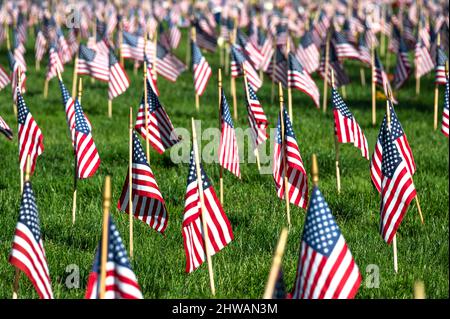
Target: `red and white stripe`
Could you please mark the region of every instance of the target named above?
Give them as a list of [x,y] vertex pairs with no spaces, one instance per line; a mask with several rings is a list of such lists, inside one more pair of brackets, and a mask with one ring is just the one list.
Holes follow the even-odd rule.
[[112,64],[110,67],[108,86],[108,98],[111,100],[125,92],[128,88],[130,84],[129,79],[125,71],[119,63]]
[[101,58],[99,54],[97,54],[93,61],[88,61],[83,59],[79,59],[77,65],[77,74],[82,75],[87,75],[91,76],[96,79],[107,82],[109,81],[109,68],[108,63],[107,56]]
[[59,56],[55,49],[52,46],[49,51],[49,63],[46,76],[46,80],[48,81],[58,75],[58,70],[63,73],[64,68]]
[[47,41],[45,38],[45,37],[42,32],[43,31],[39,31],[36,36],[35,45],[35,58],[37,61],[41,61],[46,51]]
[[320,93],[318,88],[314,81],[309,74],[305,72],[301,72],[290,70],[288,70],[287,75],[288,87],[296,89],[305,93],[310,96],[313,100],[316,107],[319,108],[320,98]]
[[0,66],[0,90],[1,90],[7,86],[11,81],[11,80],[8,74],[4,69],[4,68]]
[[212,74],[211,68],[205,58],[202,56],[199,64],[194,64],[193,69],[194,81],[194,85],[196,93],[200,96],[204,93],[207,84]]
[[315,71],[319,68],[319,60],[320,55],[319,51],[315,45],[311,44],[307,48],[303,48],[300,44],[296,51],[296,56],[306,71],[310,74]]
[[273,47],[272,40],[270,37],[268,37],[261,48],[260,49],[261,54],[263,58],[260,64],[260,70],[263,70],[265,73],[272,62],[272,57],[275,51]]
[[353,143],[353,145],[361,150],[361,155],[367,159],[369,159],[368,143],[366,138],[362,130],[353,115],[351,119],[347,117],[342,115],[337,109],[334,109],[335,134],[337,137],[339,143]]
[[420,41],[416,44],[415,51],[415,59],[416,73],[416,77],[421,77],[426,74],[430,72],[434,69],[434,63],[432,59],[431,55],[428,49],[423,45],[421,45]]
[[224,168],[228,170],[233,174],[239,178],[241,177],[240,169],[239,164],[239,152],[234,128],[229,125],[226,121],[222,121],[221,136],[220,144],[219,149],[219,164]]

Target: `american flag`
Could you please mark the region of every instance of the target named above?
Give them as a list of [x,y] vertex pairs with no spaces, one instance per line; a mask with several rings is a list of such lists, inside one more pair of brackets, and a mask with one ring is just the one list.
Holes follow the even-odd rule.
[[191,41],[192,63],[193,74],[195,91],[200,97],[204,92],[209,80],[212,74],[211,68],[206,60],[202,55],[200,49],[194,41]]
[[[164,233],[168,222],[168,215],[163,198],[160,191],[153,173],[150,167],[137,134],[133,131],[132,177],[132,200],[134,217],[141,220],[160,233]],[[118,204],[118,209],[129,214],[129,175],[127,175]]]
[[168,52],[165,48],[158,43],[157,45],[156,62],[157,67],[156,69],[159,74],[165,78],[170,81],[175,82],[180,74],[186,70],[186,66],[176,57],[172,54]]
[[371,65],[372,64],[371,55],[370,49],[366,41],[366,37],[364,33],[361,33],[359,36],[358,46],[359,56],[359,60],[367,65]]
[[448,76],[446,80],[446,85],[444,98],[444,102],[442,118],[442,122],[441,131],[444,135],[448,137],[449,135],[449,83]]
[[437,47],[436,61],[435,76],[435,83],[441,85],[446,85],[447,83],[446,76],[445,65],[448,60],[448,59],[443,48],[439,46],[440,47]]
[[243,74],[243,67],[245,67],[245,70],[248,80],[256,91],[262,86],[262,82],[258,74],[255,70],[252,65],[238,48],[233,45],[231,47],[231,76],[235,78]]
[[320,38],[324,38],[327,33],[328,29],[329,28],[331,23],[330,19],[327,15],[322,9],[319,14],[318,23],[317,22],[314,26],[314,29],[319,36]]
[[286,45],[288,40],[288,30],[287,25],[279,23],[279,24],[276,25],[276,42],[277,46],[282,46],[282,47]]
[[363,157],[369,159],[369,155],[368,144],[367,140],[362,130],[357,122],[355,118],[339,94],[338,91],[332,88],[332,98],[333,108],[335,127],[335,134],[337,137],[339,143],[353,143],[355,147],[359,148]]
[[417,77],[421,77],[426,74],[430,72],[434,69],[434,63],[431,56],[429,51],[425,45],[422,39],[419,39],[416,44],[415,51],[415,59],[416,75]]
[[221,105],[220,109],[221,113],[221,136],[219,150],[219,164],[224,168],[228,170],[233,174],[239,178],[241,177],[239,165],[239,153],[233,121],[231,115],[227,101],[222,87],[221,94]]
[[144,55],[143,57],[144,51],[144,38],[137,36],[125,31],[123,31],[121,50],[123,57],[127,59],[132,59],[138,61],[143,61]]
[[258,46],[263,57],[263,59],[260,65],[260,70],[262,70],[266,72],[269,66],[272,61],[272,57],[274,53],[273,42],[272,38],[269,36],[265,36],[262,30],[258,29]]
[[[382,63],[376,51],[374,53],[374,65],[371,67],[373,68],[372,75],[372,81],[377,85],[383,88],[385,96],[387,97],[388,96],[388,92],[392,92],[390,82],[382,64]],[[397,102],[393,95],[392,100],[395,105]]]
[[178,48],[181,38],[181,33],[177,26],[170,20],[169,19],[168,26],[169,28],[168,33],[169,31],[168,35],[169,43],[171,48],[174,49]]
[[406,45],[401,37],[399,40],[399,49],[397,53],[397,60],[396,67],[394,73],[394,85],[395,89],[399,89],[407,80],[411,74],[411,66],[409,61],[408,52]]
[[352,299],[356,294],[360,286],[362,278],[354,259],[324,197],[316,185],[312,191],[312,195],[306,217],[300,248],[296,278],[292,294],[292,299]]
[[62,62],[65,63],[69,63],[72,59],[72,52],[67,42],[61,29],[62,28],[58,28],[56,29],[57,39],[57,44],[58,53]]
[[350,80],[344,69],[342,65],[339,61],[336,54],[334,46],[332,42],[330,42],[329,47],[329,52],[328,73],[326,77],[325,74],[326,64],[325,59],[326,56],[325,51],[325,47],[323,47],[320,64],[319,69],[319,73],[322,78],[326,79],[331,86],[331,79],[332,69],[334,73],[335,85],[337,87],[349,84]]
[[0,115],[0,133],[4,134],[9,140],[12,140],[13,136],[13,132],[12,131],[8,125],[3,119]]
[[[185,204],[182,228],[183,240],[186,257],[186,273],[192,272],[200,266],[206,259],[205,241],[211,256],[223,249],[229,243],[234,239],[231,225],[222,207],[209,178],[200,163],[204,202],[205,211],[202,211],[197,180],[196,165],[192,150],[191,153],[190,162],[185,199]],[[204,234],[202,218],[206,219],[208,239],[204,239]]]
[[289,52],[288,57],[288,71],[287,73],[288,87],[296,89],[305,93],[310,96],[313,100],[317,108],[319,108],[319,101],[320,95],[319,90],[313,79],[311,77],[306,71],[300,63],[292,52]]
[[147,84],[147,92],[148,114],[148,131],[145,130],[145,112],[144,97],[142,98],[139,109],[135,125],[135,128],[145,140],[148,134],[149,137],[149,141],[151,145],[158,153],[162,154],[167,149],[179,142],[180,140],[175,134],[173,126],[166,112],[160,103],[158,98],[151,88],[148,82]]
[[[74,114],[75,119],[74,128],[75,128],[74,133],[75,151],[77,162],[77,173],[79,180],[93,176],[97,170],[100,164],[100,160],[96,146],[91,133],[92,128],[90,124],[87,120],[82,109],[81,105],[77,99],[74,103]],[[66,116],[68,115],[67,108],[67,103],[66,106]]]
[[261,105],[253,89],[249,83],[248,86],[243,89],[247,90],[246,97],[248,117],[249,125],[251,129],[252,136],[255,147],[263,143],[267,140],[268,135],[267,131],[268,123],[267,118]]
[[42,31],[40,30],[39,30],[36,35],[35,46],[35,58],[37,61],[41,61],[46,51],[47,41]]
[[282,141],[281,130],[281,116],[279,116],[276,134],[276,139],[274,148],[273,163],[273,175],[278,196],[280,199],[284,199],[285,193],[285,179],[284,181],[285,175],[288,181],[288,194],[290,203],[303,208],[306,209],[308,200],[308,195],[307,176],[300,153],[300,152],[288,114],[285,108],[283,108],[284,134],[284,141]]
[[61,73],[64,70],[63,63],[62,63],[58,54],[55,46],[53,45],[52,45],[49,50],[49,61],[46,76],[46,80],[48,81],[58,75],[58,69]]
[[72,56],[77,53],[79,49],[79,45],[77,40],[75,32],[76,32],[75,29],[70,29],[68,33],[67,41],[70,49],[71,50],[71,54]]
[[[390,106],[391,127],[390,130],[397,148],[400,152],[402,159],[406,164],[406,167],[410,175],[414,175],[416,168],[414,158],[405,133],[391,104]],[[381,125],[380,131],[378,135],[377,142],[372,157],[370,167],[372,180],[374,185],[381,194],[382,190],[382,165],[384,150],[383,151],[384,139],[384,135],[387,120],[385,116]]]
[[18,129],[19,151],[19,157],[20,169],[25,172],[28,154],[30,156],[31,164],[31,175],[34,171],[37,158],[44,150],[43,137],[41,131],[27,107],[18,87],[16,89],[18,113]]
[[110,100],[120,95],[125,92],[128,88],[130,84],[128,77],[123,67],[121,66],[113,52],[112,47],[109,50],[109,72],[108,91],[108,95]]
[[25,47],[22,42],[18,39],[18,36],[16,30],[13,30],[13,36],[14,34],[13,43],[13,53],[14,57],[24,70],[25,72],[27,69],[26,61],[24,56],[25,52]]
[[215,52],[216,50],[217,45],[217,41],[216,37],[206,32],[196,23],[194,23],[194,25],[196,32],[196,41],[199,47],[204,49],[210,52]]
[[[69,93],[66,88],[63,82],[59,81],[60,88],[62,96],[62,101],[64,108],[66,117],[66,121],[68,126],[70,137],[71,135],[72,144],[75,145],[74,137],[75,117],[75,112],[74,101]],[[88,125],[90,125],[89,123],[88,121]]]
[[355,34],[356,34],[356,29],[354,23],[353,24],[354,18],[352,17],[348,18],[345,18],[345,20],[342,28],[342,32],[343,32],[345,36],[351,44],[356,45],[356,41],[357,42]]
[[[129,259],[121,237],[111,215],[109,217],[107,236],[107,254],[105,286],[105,299],[144,299],[135,275],[131,267]],[[88,277],[87,290],[85,296],[86,299],[100,299],[100,294],[102,242],[100,241],[95,257],[92,271]]]
[[[22,67],[17,61],[14,57],[10,50],[9,52],[8,50],[8,56],[9,64],[11,71],[11,86],[13,95],[13,99],[15,103],[16,101],[17,96],[15,93],[16,88],[20,86],[20,92],[25,94],[26,90],[26,79],[27,79],[25,71]],[[21,79],[21,83],[19,83],[19,78]],[[19,74],[19,70],[20,72],[20,77]]]
[[282,82],[280,83],[284,86],[282,87],[287,87],[288,83],[287,77],[288,71],[288,62],[280,47],[277,47],[275,51],[275,56],[271,58],[276,60],[274,61],[272,60],[267,69],[267,74],[271,76],[271,77],[275,83]]
[[19,213],[19,219],[15,231],[11,252],[9,258],[9,263],[21,270],[25,273],[32,283],[41,299],[53,299],[53,295],[50,276],[43,243],[41,232],[39,214],[34,193],[32,189],[31,182],[27,181],[24,184]]
[[412,199],[416,196],[416,191],[412,179],[412,175],[410,169],[408,168],[409,164],[401,154],[403,150],[399,148],[398,139],[399,130],[402,128],[397,120],[397,123],[392,122],[389,128],[385,116],[379,135],[377,145],[380,143],[382,152],[380,184],[381,202],[380,212],[381,216],[380,225],[380,232],[384,240],[389,244],[391,243]]
[[238,29],[237,32],[237,42],[241,49],[244,51],[255,68],[256,69],[260,69],[264,57],[263,56],[257,47],[254,46],[246,37],[240,29]]
[[147,68],[147,80],[148,80],[147,84],[149,84],[151,88],[156,95],[157,96],[159,96],[159,90],[157,84],[157,72],[153,70],[153,65],[148,59],[146,54],[144,54],[144,58],[146,62]]
[[79,51],[79,57],[76,70],[77,74],[82,75],[88,75],[99,80],[107,82],[109,81],[109,66],[108,57],[98,53],[94,50],[89,48],[82,44],[80,44]]
[[350,59],[359,59],[359,53],[356,49],[348,40],[345,34],[342,33],[335,30],[333,40],[335,43],[336,54],[340,60],[347,58]]
[[315,71],[319,68],[319,63],[320,53],[318,49],[314,43],[312,37],[312,31],[307,31],[303,36],[300,41],[299,45],[296,51],[296,54],[299,60],[306,71],[310,74]]
[[7,86],[11,81],[9,76],[7,72],[5,71],[3,67],[0,66],[0,90],[1,90]]

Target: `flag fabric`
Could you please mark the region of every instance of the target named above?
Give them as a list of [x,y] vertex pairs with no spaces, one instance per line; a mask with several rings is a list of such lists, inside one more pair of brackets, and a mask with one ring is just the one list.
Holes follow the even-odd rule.
[[147,84],[149,84],[151,88],[156,95],[157,96],[159,96],[159,90],[157,84],[157,73],[153,68],[153,63],[151,62],[147,59],[147,55],[145,53],[144,57],[147,67],[147,77],[148,81]]
[[11,81],[11,80],[8,74],[4,69],[4,68],[0,66],[0,90],[1,90],[7,86]]
[[[100,164],[100,159],[92,134],[92,128],[86,117],[78,100],[75,100],[74,105],[74,115],[75,119],[74,128],[74,142],[77,165],[77,173],[79,180],[93,176],[97,170]],[[67,115],[67,108],[66,110],[66,117]]]
[[147,83],[147,92],[148,114],[147,123],[148,121],[148,132],[145,128],[145,114],[144,95],[142,98],[139,109],[135,125],[135,128],[145,140],[148,135],[150,144],[158,153],[162,154],[167,149],[181,141],[175,134],[173,125],[155,93],[153,91],[149,83]]
[[292,52],[289,52],[288,57],[288,66],[287,79],[289,88],[294,88],[300,91],[305,93],[311,97],[316,107],[319,108],[320,99],[320,95],[319,90],[313,79],[311,77],[306,71],[298,60]]
[[[16,89],[19,85],[20,91],[23,95],[26,91],[26,81],[27,79],[26,74],[24,69],[20,63],[18,63],[11,51],[8,51],[9,67],[10,65],[11,73],[11,86],[13,95],[13,99],[15,103],[16,102],[17,94],[15,94]],[[19,77],[21,80],[20,84],[19,82]],[[19,74],[19,69],[20,71],[20,77]]]
[[123,30],[122,38],[121,51],[124,58],[128,59],[132,59],[138,61],[143,61],[144,55],[143,57],[144,51],[144,38],[130,33]]
[[384,240],[389,244],[391,243],[412,199],[416,196],[416,191],[412,179],[412,175],[405,159],[401,154],[397,140],[398,139],[399,121],[393,122],[388,126],[385,116],[379,135],[377,144],[381,143],[382,156],[381,165],[381,175],[380,184],[381,202],[380,213],[381,217],[380,224],[380,232]]
[[269,36],[265,36],[263,32],[259,29],[258,30],[258,46],[260,50],[261,54],[263,58],[261,63],[260,66],[260,70],[262,70],[266,72],[269,66],[272,61],[272,57],[274,53],[273,42],[272,38]]
[[[107,236],[107,254],[105,288],[105,299],[144,299],[136,277],[132,269],[123,241],[111,216],[108,213],[109,217]],[[87,289],[85,299],[100,299],[102,241],[100,241],[95,257],[92,270],[88,278]]]
[[[388,92],[392,92],[390,82],[382,64],[381,60],[379,59],[378,55],[375,51],[374,54],[374,62],[372,74],[373,74],[372,79],[373,82],[377,85],[383,88],[385,96],[388,97]],[[397,104],[397,102],[393,95],[392,96],[392,100],[394,104]]]
[[194,85],[196,93],[200,96],[203,95],[209,80],[212,74],[211,68],[206,60],[202,55],[200,49],[194,41],[191,41],[192,61],[192,65],[194,81]]
[[[414,175],[416,168],[414,158],[405,133],[391,104],[390,106],[391,127],[390,130],[397,148],[400,152],[402,160],[406,163],[406,167],[410,175]],[[384,136],[383,134],[385,130],[387,120],[385,116],[381,125],[380,131],[378,135],[377,142],[372,157],[370,167],[372,180],[374,185],[381,194],[382,191],[382,166],[384,150],[383,151]]]
[[222,87],[221,94],[221,105],[220,109],[221,113],[221,136],[219,148],[219,164],[224,168],[228,170],[237,177],[240,178],[241,177],[239,164],[239,153],[233,121],[231,115],[227,101]]
[[35,121],[26,104],[18,87],[16,88],[18,115],[18,129],[19,151],[19,167],[25,173],[27,158],[30,154],[31,168],[31,175],[34,171],[37,158],[44,150],[43,140],[43,136],[40,129]]
[[175,49],[178,48],[181,38],[181,33],[177,26],[170,20],[168,22],[169,31],[168,36],[169,42],[171,49]]
[[309,208],[308,208],[302,236],[295,282],[292,294],[292,299],[353,299],[358,291],[362,280],[358,267],[355,262],[339,227],[323,195],[316,185],[312,191]]
[[343,59],[359,59],[359,53],[356,49],[348,40],[345,34],[337,31],[334,32],[333,41],[335,42],[335,46],[337,57],[342,60]]
[[273,176],[275,183],[277,194],[280,199],[284,199],[285,193],[285,175],[288,181],[288,194],[290,203],[300,207],[306,209],[308,200],[308,195],[307,176],[293,129],[287,112],[285,108],[283,108],[284,134],[284,141],[282,141],[281,132],[281,113],[279,115],[274,149],[273,162]]
[[59,26],[56,30],[57,40],[57,46],[58,52],[61,62],[66,63],[70,62],[72,59],[72,52],[67,42],[61,29]]
[[130,84],[129,79],[123,67],[121,66],[113,52],[112,48],[109,49],[109,72],[108,91],[108,95],[109,101],[125,92],[128,88]]
[[249,83],[248,86],[243,89],[247,90],[246,97],[247,106],[248,118],[249,125],[251,130],[253,143],[255,148],[266,141],[268,137],[267,129],[268,127],[268,123],[267,118],[261,105],[253,89]]
[[261,53],[258,48],[253,45],[246,37],[240,29],[237,29],[237,42],[242,49],[245,52],[255,69],[260,69],[261,64],[263,61],[263,57]]
[[206,32],[196,23],[194,23],[194,25],[196,32],[196,42],[199,47],[212,53],[216,51],[217,44],[217,40],[216,37]]
[[0,117],[0,133],[4,134],[9,140],[12,140],[13,136],[13,133],[11,129],[1,116]]
[[366,138],[362,130],[351,112],[336,89],[332,88],[332,100],[334,117],[335,129],[335,134],[337,138],[339,143],[353,143],[353,145],[361,150],[361,155],[367,159],[369,159],[368,143]]
[[372,61],[370,49],[366,41],[366,37],[364,33],[362,33],[359,35],[358,46],[359,56],[359,60],[367,65],[372,65]]
[[334,81],[335,87],[340,87],[349,84],[350,80],[344,69],[342,65],[339,61],[333,44],[334,43],[330,42],[329,47],[329,56],[328,69],[328,73],[329,74],[325,75],[326,65],[325,56],[326,58],[325,50],[325,46],[323,47],[320,64],[319,68],[319,72],[320,76],[324,79],[326,78],[329,84],[331,85],[331,75],[333,69],[334,75]]
[[46,51],[47,41],[42,31],[40,30],[39,30],[36,35],[35,46],[35,58],[37,61],[41,61]]
[[441,47],[437,47],[436,61],[435,76],[435,83],[441,85],[447,85],[445,65],[448,60],[448,59],[443,48]]
[[286,88],[288,85],[288,81],[287,77],[288,73],[288,62],[285,56],[282,52],[280,47],[277,47],[275,51],[275,55],[272,59],[276,59],[270,63],[267,69],[267,72],[272,78],[275,83],[281,82],[282,86]]
[[444,104],[443,108],[442,121],[441,132],[447,137],[449,137],[449,81],[447,76],[447,81],[445,90],[444,99]]
[[[215,254],[221,250],[234,239],[231,225],[218,199],[213,186],[200,163],[204,202],[205,211],[202,211],[197,180],[196,166],[193,151],[191,151],[189,170],[187,181],[187,186],[185,198],[185,204],[182,228],[183,240],[186,257],[186,273],[192,272],[200,266],[206,259],[205,241],[211,255]],[[202,221],[202,217],[206,219],[207,229],[207,239],[205,239]]]
[[396,67],[394,73],[394,85],[395,89],[399,89],[407,80],[411,74],[411,67],[408,56],[408,50],[405,43],[401,37],[399,40],[399,48],[397,54],[397,60]]
[[246,75],[249,82],[256,91],[262,86],[262,82],[258,74],[252,65],[238,48],[233,45],[231,47],[231,76],[235,78],[239,76],[243,75],[243,68],[245,68]]
[[49,62],[46,75],[46,80],[48,81],[58,75],[58,69],[60,71],[59,72],[63,72],[64,68],[56,49],[56,47],[52,45],[49,50]]
[[171,82],[175,82],[180,74],[186,70],[186,66],[176,57],[172,54],[168,52],[165,48],[158,43],[157,46],[156,60],[157,58],[156,65],[157,65],[156,70],[159,74]]
[[82,44],[80,44],[79,49],[79,57],[76,70],[77,74],[82,75],[88,75],[96,79],[107,82],[109,81],[109,65],[108,56],[100,54],[94,50],[89,48]]
[[282,269],[280,268],[275,284],[274,291],[273,289],[272,299],[287,299],[288,297],[288,295],[286,291],[286,287],[284,282],[284,278]]
[[[60,88],[62,96],[62,101],[64,108],[66,120],[68,127],[69,133],[71,137],[73,147],[75,144],[75,137],[74,133],[75,121],[75,105],[74,101],[62,81],[59,81]],[[89,121],[88,124],[89,126]]]
[[296,55],[302,65],[306,71],[310,74],[317,70],[319,67],[319,61],[320,53],[318,49],[314,43],[312,37],[312,31],[307,31],[303,36],[300,41],[299,45],[296,51]]
[[[134,217],[144,222],[157,231],[163,234],[167,226],[168,220],[168,214],[166,209],[164,200],[162,196],[141,144],[136,133],[133,131],[132,177],[132,195],[133,213]],[[118,204],[118,209],[129,214],[129,175],[127,175]]]
[[39,213],[31,183],[30,181],[26,181],[24,185],[19,212],[19,218],[16,227],[11,252],[9,258],[9,263],[16,267],[25,273],[30,280],[41,299],[53,299],[53,295],[48,267],[41,233]]
[[415,61],[416,73],[416,77],[421,77],[428,73],[434,69],[434,63],[431,56],[429,51],[425,45],[423,41],[424,40],[419,39],[416,44],[415,49]]

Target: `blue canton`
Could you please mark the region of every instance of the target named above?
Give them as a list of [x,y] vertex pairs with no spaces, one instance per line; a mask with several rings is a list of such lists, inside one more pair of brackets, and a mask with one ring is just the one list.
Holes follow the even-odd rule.
[[79,54],[79,58],[88,61],[93,61],[96,55],[95,51],[89,48],[82,44],[80,45]]
[[[197,181],[196,165],[195,162],[194,153],[192,149],[191,151],[190,158],[189,175],[188,173],[187,185],[188,185],[196,181]],[[203,168],[202,164],[200,164],[203,186],[203,190],[205,190],[211,186],[211,183]]]
[[202,56],[201,52],[196,43],[192,41],[191,43],[192,57],[192,61],[193,65],[197,65],[200,64],[202,57]]
[[233,128],[235,128],[234,127],[231,115],[227,101],[222,87],[221,98],[221,106],[222,120],[226,122],[227,124]]
[[344,116],[350,119],[354,118],[351,112],[341,97],[336,89],[332,88],[332,99],[333,107],[339,110],[340,113]]
[[24,125],[27,117],[29,113],[29,111],[21,94],[19,90],[17,88],[17,95],[18,113],[18,120],[19,124]]
[[75,130],[84,134],[89,134],[90,130],[86,120],[81,106],[77,98],[75,101]]
[[41,238],[40,226],[40,222],[38,212],[38,208],[36,204],[35,196],[31,186],[31,184],[28,180],[27,182],[25,182],[22,196],[19,214],[19,222],[25,225],[31,232],[37,242],[39,242]]
[[135,131],[133,131],[133,163],[141,164],[146,165],[148,166],[147,159],[142,146],[138,137]]
[[289,70],[298,72],[303,73],[303,68],[301,64],[292,52],[289,52],[288,56]]

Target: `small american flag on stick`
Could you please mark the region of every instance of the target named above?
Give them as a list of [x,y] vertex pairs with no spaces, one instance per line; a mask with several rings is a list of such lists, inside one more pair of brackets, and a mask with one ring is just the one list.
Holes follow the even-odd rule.
[[314,43],[312,37],[312,31],[307,31],[303,36],[300,41],[299,45],[296,51],[296,54],[299,60],[306,71],[310,74],[315,71],[319,68],[319,61],[320,53],[318,49]]
[[446,77],[446,86],[445,90],[443,112],[442,117],[442,121],[441,132],[447,137],[449,137],[449,83],[448,74]]
[[82,75],[88,75],[96,79],[107,82],[109,81],[109,66],[108,55],[100,54],[94,50],[89,48],[82,44],[81,44],[79,48],[79,57],[76,70],[77,74]]
[[0,133],[4,134],[9,140],[12,140],[13,136],[13,132],[12,131],[8,125],[0,115]]
[[319,90],[313,79],[311,77],[306,71],[298,60],[292,52],[289,52],[288,57],[288,71],[287,73],[288,87],[293,88],[305,93],[311,97],[316,107],[319,108],[319,103],[320,95]]
[[7,72],[0,66],[0,90],[4,89],[11,81],[9,76]]
[[128,88],[130,84],[128,77],[124,69],[120,64],[113,52],[112,47],[109,50],[109,72],[108,91],[108,95],[110,100],[124,93]]
[[202,55],[200,49],[194,41],[191,41],[192,61],[193,67],[194,85],[196,93],[200,96],[204,93],[209,80],[212,74],[211,68],[206,60]]

